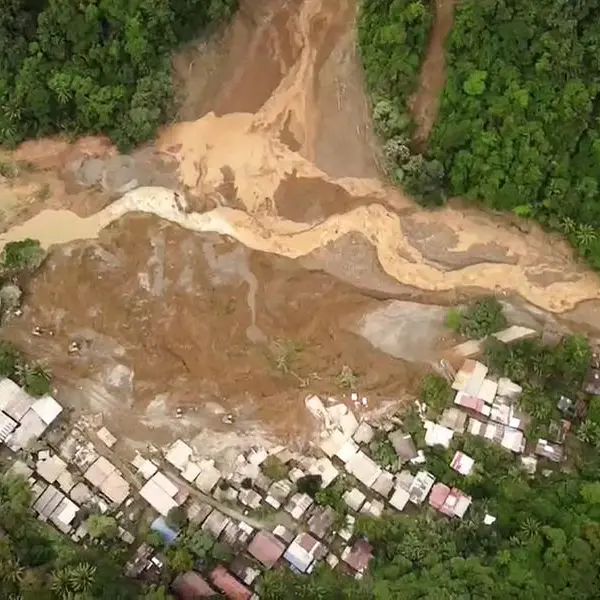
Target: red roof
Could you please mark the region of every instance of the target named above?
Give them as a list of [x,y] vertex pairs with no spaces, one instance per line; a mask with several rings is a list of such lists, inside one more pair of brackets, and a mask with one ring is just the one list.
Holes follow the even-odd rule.
[[240,582],[222,566],[217,566],[211,573],[211,579],[214,585],[230,600],[249,600],[252,594],[251,590]]
[[179,575],[174,581],[172,585],[172,589],[180,600],[197,600],[203,598],[212,598],[216,593],[210,586],[199,574],[194,571],[189,571]]
[[432,488],[429,498],[429,504],[437,510],[441,510],[447,498],[451,491],[449,487],[442,483],[437,482]]
[[278,561],[285,551],[285,545],[272,534],[266,531],[259,531],[253,539],[248,548],[248,552],[260,562],[267,567],[271,567]]
[[373,548],[370,544],[363,540],[357,540],[351,549],[349,554],[343,560],[356,571],[361,572],[367,568],[372,556],[372,552]]

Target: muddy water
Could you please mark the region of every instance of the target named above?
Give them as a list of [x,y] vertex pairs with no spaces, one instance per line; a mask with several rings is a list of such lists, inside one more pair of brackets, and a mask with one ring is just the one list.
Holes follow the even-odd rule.
[[[297,262],[312,270],[330,271],[343,281],[391,295],[413,295],[416,288],[436,298],[450,294],[488,291],[516,295],[548,312],[559,313],[600,300],[599,278],[575,262],[565,243],[534,228],[525,234],[507,219],[455,205],[435,212],[424,211],[377,176],[377,159],[353,44],[353,0],[268,0],[246,5],[214,52],[197,52],[189,65],[179,65],[190,78],[182,83],[186,121],[165,129],[156,141],[154,150],[176,165],[180,185],[169,187],[139,187],[99,210],[75,214],[71,195],[53,194],[51,207],[5,231],[0,243],[32,236],[57,249],[32,292],[23,323],[12,326],[11,335],[35,354],[48,358],[63,381],[97,373],[123,363],[135,373],[134,396],[128,406],[203,406],[215,403],[292,435],[312,426],[303,418],[302,398],[307,377],[314,392],[330,393],[340,368],[346,363],[365,375],[365,386],[381,395],[400,397],[418,379],[419,369],[402,364],[360,342],[337,320],[374,307],[371,300],[321,273],[298,271]],[[86,141],[86,151],[51,142],[31,144],[20,150],[19,160],[31,160],[59,180],[81,154],[103,159],[116,153],[103,142]],[[273,374],[268,346],[277,337],[305,341],[297,377]],[[69,340],[81,330],[92,330],[122,348],[119,355],[98,351],[82,362],[63,356]],[[29,335],[34,323],[56,326],[56,337],[48,347]],[[204,54],[211,59],[211,82],[196,93],[194,74],[202,71]],[[218,243],[204,236],[213,233],[222,235]],[[207,197],[216,208],[203,210]]]

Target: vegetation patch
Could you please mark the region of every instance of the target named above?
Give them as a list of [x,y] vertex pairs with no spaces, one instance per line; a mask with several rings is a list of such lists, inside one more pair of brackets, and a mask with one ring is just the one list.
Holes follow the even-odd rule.
[[412,124],[407,107],[409,97],[416,87],[421,59],[425,49],[433,15],[430,4],[422,0],[363,0],[359,22],[359,43],[373,105],[373,117],[378,134],[382,138],[384,159],[390,177],[425,204],[440,205],[445,199],[443,188],[445,175],[443,165],[437,160],[431,160],[413,151],[410,141]]
[[471,339],[480,339],[497,332],[507,327],[507,321],[503,313],[503,309],[501,304],[494,296],[488,296],[475,301],[463,310],[451,309],[446,316],[446,325],[454,331]]
[[170,115],[173,95],[170,67],[170,54],[180,45],[229,17],[237,5],[235,0],[141,0],[134,2],[72,2],[65,0],[6,0],[0,11],[0,143],[15,144],[26,138],[65,132],[72,134],[103,133],[125,148],[150,138],[158,127]]

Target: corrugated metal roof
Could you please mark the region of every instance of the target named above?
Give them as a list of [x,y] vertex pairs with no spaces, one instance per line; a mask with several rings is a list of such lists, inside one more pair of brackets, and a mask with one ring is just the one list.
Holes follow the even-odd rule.
[[23,389],[10,379],[2,379],[0,382],[0,410],[5,412],[15,420],[20,421],[33,404],[34,399],[26,393]]
[[6,445],[15,452],[27,447],[32,442],[38,439],[46,431],[47,426],[34,411],[30,409],[23,416],[20,420],[20,424],[6,440]]
[[0,411],[0,443],[5,442],[9,435],[14,431],[17,426],[17,422],[8,415]]

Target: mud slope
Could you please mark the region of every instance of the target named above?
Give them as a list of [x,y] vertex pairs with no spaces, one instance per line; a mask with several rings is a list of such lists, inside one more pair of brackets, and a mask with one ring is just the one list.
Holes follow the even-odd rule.
[[[322,273],[310,273],[287,261],[255,252],[215,234],[190,234],[186,230],[147,216],[129,216],[104,231],[99,241],[91,244],[74,243],[57,250],[33,284],[24,315],[9,325],[6,334],[33,356],[48,362],[59,385],[75,380],[95,380],[105,402],[90,406],[110,416],[125,408],[147,418],[159,398],[169,416],[178,408],[200,410],[196,417],[219,426],[218,412],[234,413],[239,424],[258,421],[280,437],[306,437],[313,429],[304,406],[304,397],[309,392],[346,397],[349,393],[338,386],[337,377],[345,364],[359,375],[359,388],[376,408],[378,398],[402,398],[406,391],[413,391],[422,367],[405,364],[378,351],[347,329],[359,316],[380,304]],[[78,341],[82,352],[72,354],[67,351],[71,342]],[[35,325],[44,329],[41,338],[30,334]]]

